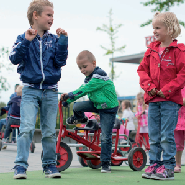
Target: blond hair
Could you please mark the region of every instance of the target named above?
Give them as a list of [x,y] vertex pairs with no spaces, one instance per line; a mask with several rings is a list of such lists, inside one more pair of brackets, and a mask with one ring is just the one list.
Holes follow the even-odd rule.
[[177,19],[176,15],[172,12],[161,12],[163,13],[157,12],[154,16],[153,21],[157,19],[161,21],[162,21],[167,28],[168,30],[168,34],[172,36],[171,37],[175,39],[176,38],[180,35],[181,31],[181,30],[178,19]]
[[16,89],[16,91],[15,91],[17,94],[17,96],[22,96],[22,90],[23,86],[19,85]]
[[83,60],[85,58],[89,59],[87,60],[91,62],[96,61],[96,59],[94,55],[89,51],[87,50],[83,50],[83,51],[79,53],[76,59],[77,60]]
[[33,25],[33,18],[32,20],[33,16],[33,12],[36,11],[38,15],[41,15],[43,11],[43,7],[45,6],[49,6],[53,8],[53,3],[47,0],[32,0],[32,1],[29,6],[28,9],[27,13],[27,17],[29,21],[30,26]]
[[[142,109],[142,111],[145,111],[147,109],[147,105],[145,104],[144,97],[144,93],[140,92],[137,94],[137,99],[140,98],[144,99],[143,100]],[[138,110],[138,100],[137,102],[137,112]]]

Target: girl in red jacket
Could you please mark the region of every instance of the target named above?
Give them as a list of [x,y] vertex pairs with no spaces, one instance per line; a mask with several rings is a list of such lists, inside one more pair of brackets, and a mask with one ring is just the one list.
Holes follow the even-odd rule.
[[178,122],[176,128],[174,132],[176,146],[176,150],[177,150],[175,158],[176,158],[176,166],[174,170],[175,173],[180,173],[181,171],[181,159],[184,148],[185,132],[185,86],[181,91],[183,98],[183,105],[180,109],[178,113]]
[[[178,44],[176,39],[181,32],[178,20],[173,12],[164,12],[162,13],[156,13],[152,22],[155,38],[156,36],[156,41],[151,43],[148,48],[140,65],[139,66],[137,71],[140,78],[140,86],[145,92],[144,97],[145,103],[149,104],[148,115],[148,127],[150,147],[149,155],[150,159],[150,165],[142,176],[143,178],[165,180],[174,180],[174,168],[176,165],[175,157],[176,152],[176,148],[174,136],[174,130],[177,124],[179,108],[183,105],[183,99],[181,94],[181,90],[185,85],[185,48],[184,44]],[[161,152],[162,156],[163,161],[161,161]]]

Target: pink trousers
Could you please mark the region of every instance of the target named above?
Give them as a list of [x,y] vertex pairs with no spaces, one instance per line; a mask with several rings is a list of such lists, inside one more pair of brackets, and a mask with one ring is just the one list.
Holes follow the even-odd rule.
[[184,150],[184,146],[185,134],[185,130],[176,130],[174,131],[174,135],[176,146],[176,150],[179,151],[183,151]]

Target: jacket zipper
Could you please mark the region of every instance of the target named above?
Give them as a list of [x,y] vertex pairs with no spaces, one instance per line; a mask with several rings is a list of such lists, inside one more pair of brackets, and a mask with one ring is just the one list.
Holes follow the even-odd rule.
[[43,79],[40,84],[40,89],[42,89],[42,85],[44,80],[45,80],[45,76],[43,71],[43,67],[42,56],[42,41],[43,40],[39,41],[40,45],[40,58],[41,70]]
[[[158,63],[159,72],[158,79],[158,86],[160,90],[160,82],[159,78],[160,74],[161,63],[163,60],[167,52],[167,51],[165,48],[164,54],[160,55],[162,56],[160,57],[158,52],[149,47],[147,48],[149,48],[153,51],[157,53],[158,53],[158,55],[160,59],[160,63]],[[171,47],[172,47],[172,46],[171,45]],[[169,50],[169,49],[168,48],[168,50]]]

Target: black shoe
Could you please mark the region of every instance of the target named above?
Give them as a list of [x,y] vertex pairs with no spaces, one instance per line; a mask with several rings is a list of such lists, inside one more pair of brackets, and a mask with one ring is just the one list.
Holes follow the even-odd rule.
[[78,121],[81,123],[86,124],[88,123],[88,118],[86,116],[82,119]]
[[78,120],[74,119],[74,116],[72,116],[66,119],[66,123],[70,125],[74,125],[78,123]]
[[108,161],[102,161],[102,164],[101,173],[111,173],[111,171],[110,162]]
[[84,119],[78,120],[73,117],[75,116],[73,116],[69,117],[67,120],[66,118],[66,123],[70,125],[74,125],[80,123],[87,124],[88,122],[88,118],[86,117],[82,118]]

